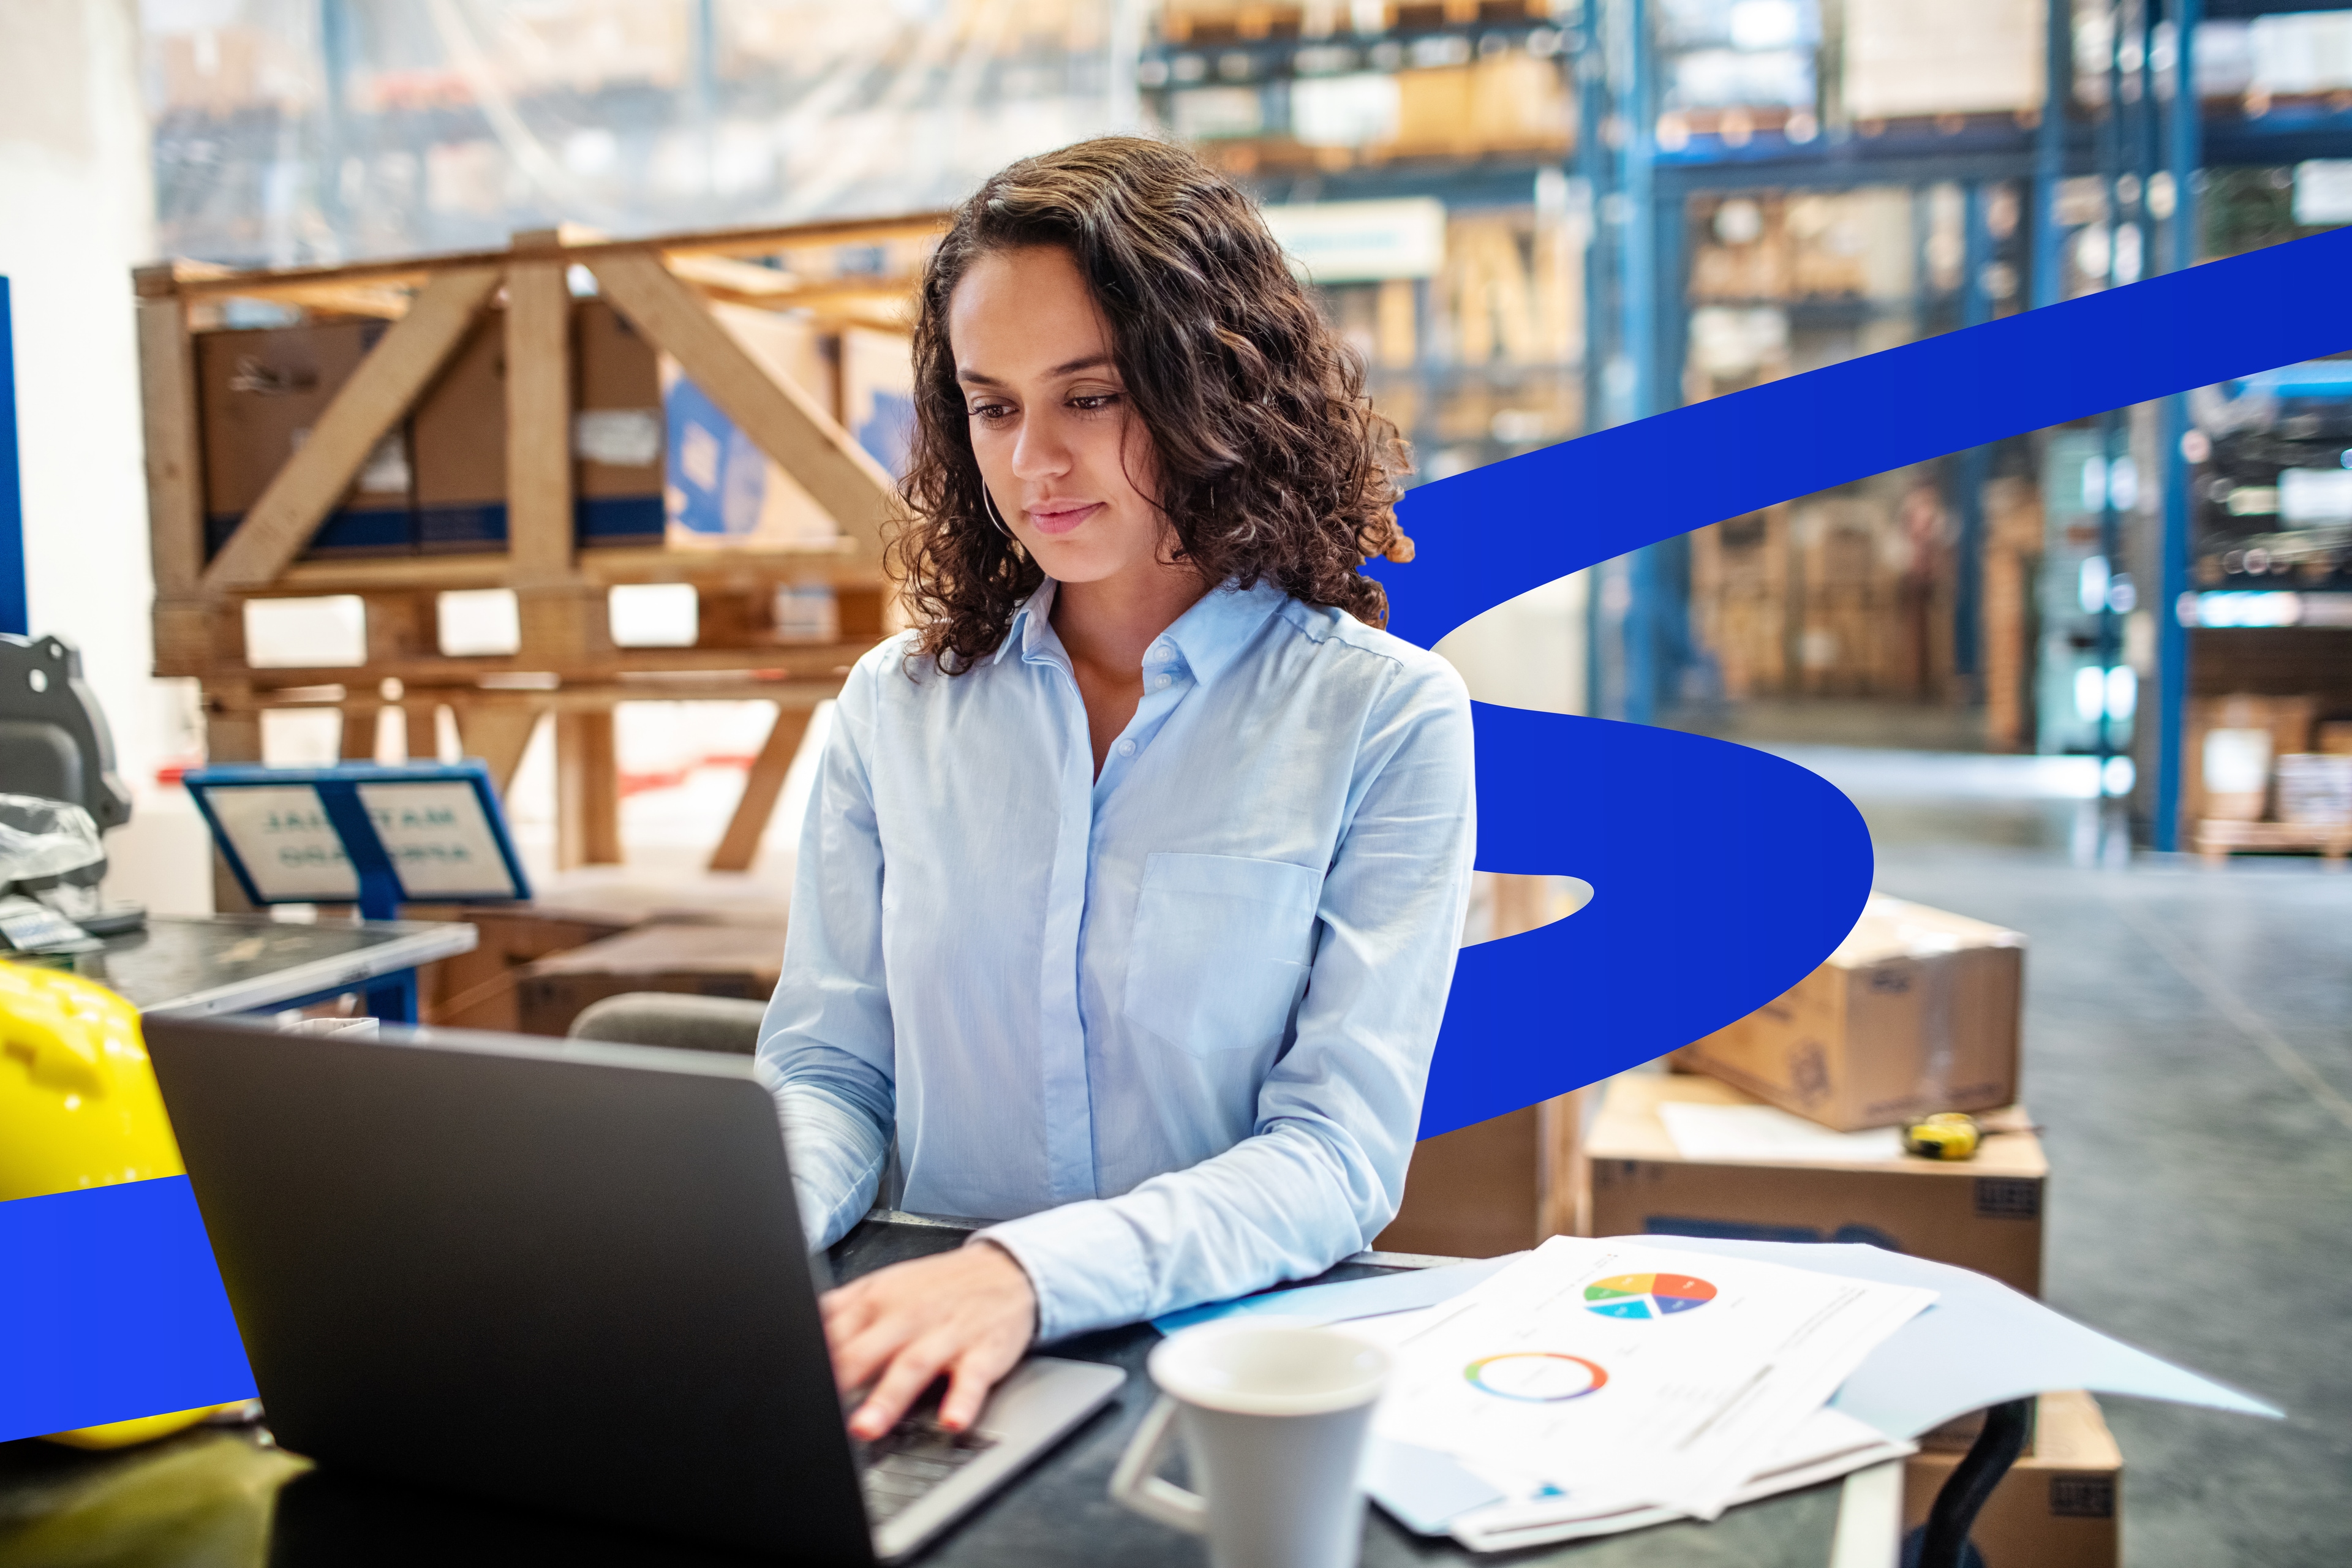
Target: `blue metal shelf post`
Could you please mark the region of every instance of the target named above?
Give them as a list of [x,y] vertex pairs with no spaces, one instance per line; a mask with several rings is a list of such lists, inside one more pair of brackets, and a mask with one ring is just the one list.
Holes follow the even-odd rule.
[[[2166,398],[2160,426],[2165,481],[2158,591],[2152,606],[2157,636],[2158,714],[2155,800],[2151,840],[2158,851],[2179,849],[2184,716],[2189,640],[2179,609],[2189,584],[2190,501],[2186,441],[2190,427],[2186,396]],[[2202,155],[2200,107],[2196,89],[2193,41],[2202,7],[2201,0],[2171,0],[2168,6],[2174,29],[2173,79],[2166,140],[2166,158],[2173,193],[2165,261],[2171,269],[2193,265],[2199,253],[2199,226],[2195,178]]]
[[[1663,374],[1659,317],[1664,293],[1659,241],[1663,215],[1656,201],[1653,26],[1648,0],[1625,0],[1629,65],[1622,108],[1622,180],[1625,199],[1621,289],[1622,350],[1631,369],[1631,416],[1638,419],[1660,411]],[[1654,545],[1636,552],[1629,563],[1631,596],[1624,626],[1623,719],[1634,723],[1655,723],[1662,704],[1666,671],[1664,596],[1668,591],[1666,564]]]
[[10,288],[8,278],[0,275],[0,633],[29,636],[29,622],[15,379]]
[[[1954,604],[1954,670],[1959,678],[1981,676],[1982,554],[1984,546],[1984,489],[1990,476],[1990,447],[1977,447],[1958,455],[1955,481],[1958,525]],[[1993,260],[1985,183],[1974,180],[1964,187],[1963,265],[1959,303],[1960,327],[1975,326],[1991,318],[1991,301],[1985,287],[1985,274]]]

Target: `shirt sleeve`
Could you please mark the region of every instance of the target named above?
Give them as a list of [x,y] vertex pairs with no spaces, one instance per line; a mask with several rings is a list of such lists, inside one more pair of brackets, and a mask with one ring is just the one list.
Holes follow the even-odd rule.
[[894,1036],[885,982],[881,931],[882,852],[867,767],[874,715],[875,656],[855,668],[837,703],[802,833],[781,976],[762,1022],[758,1055],[762,1075],[779,1102],[805,1239],[813,1250],[830,1245],[858,1221],[872,1205],[887,1157],[895,1120]]
[[1077,1202],[992,1226],[974,1237],[1004,1247],[1027,1271],[1039,1300],[1039,1340],[1050,1341],[1311,1276],[1367,1246],[1396,1214],[1460,940],[1475,847],[1473,747],[1468,695],[1450,668],[1433,658],[1427,667],[1401,669],[1366,722],[1351,791],[1356,796],[1320,894],[1318,945],[1291,1045],[1261,1088],[1253,1134],[1220,1155],[1147,1181],[1118,1197]]

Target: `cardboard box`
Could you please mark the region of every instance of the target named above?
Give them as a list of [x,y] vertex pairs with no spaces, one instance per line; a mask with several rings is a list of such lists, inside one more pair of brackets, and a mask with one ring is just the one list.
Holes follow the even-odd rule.
[[[838,537],[835,521],[797,480],[754,443],[666,355],[660,370],[668,445],[666,482],[667,542],[674,549],[769,548],[825,542]],[[834,409],[832,370],[817,331],[806,318],[721,303],[711,308],[713,315],[755,362],[775,378],[797,384],[823,408]]]
[[1660,1234],[1803,1242],[1860,1242],[1981,1272],[2030,1295],[2039,1295],[2048,1166],[2021,1113],[1993,1121],[2020,1131],[1990,1131],[1973,1161],[1944,1163],[1911,1156],[1851,1163],[1703,1163],[1683,1158],[1656,1110],[1661,1103],[1753,1104],[1757,1101],[1727,1084],[1704,1077],[1635,1072],[1614,1079],[1586,1140],[1593,1236]]
[[1936,1111],[1988,1110],[2016,1100],[2024,938],[2014,931],[1874,894],[1854,929],[1819,969],[1773,1003],[1675,1053],[1678,1066],[1717,1077],[1760,1099],[1842,1131],[1895,1125]]
[[[572,315],[572,349],[576,403],[572,433],[576,536],[583,546],[659,544],[664,534],[663,460],[667,446],[657,353],[625,318],[603,300],[576,301]],[[503,550],[508,537],[506,374],[503,311],[486,312],[420,401],[414,419],[419,533],[422,548],[431,552]]]
[[[204,464],[206,552],[215,553],[317,423],[332,399],[388,326],[383,321],[341,321],[285,327],[204,332],[194,336],[200,442]],[[312,555],[404,552],[413,548],[412,461],[406,429],[399,426],[381,441],[352,486],[321,524],[308,549]]]
[[[2038,1400],[2033,1445],[1999,1484],[1975,1522],[1970,1535],[1986,1563],[2002,1568],[2113,1568],[2120,1560],[2119,1523],[2123,1474],[2122,1458],[2093,1397],[2085,1392],[2046,1393]],[[1906,1532],[1924,1524],[1936,1496],[1962,1457],[1955,1452],[1921,1452],[1905,1465],[1905,1526]]]
[[627,319],[603,300],[584,300],[577,304],[573,317],[578,395],[573,428],[575,510],[582,545],[659,544],[665,532],[664,461],[668,441],[663,413],[659,354]]
[[1379,1250],[1444,1257],[1494,1257],[1531,1247],[1550,1235],[1577,1232],[1582,1222],[1583,1163],[1579,1148],[1585,1093],[1580,1091],[1418,1142],[1413,1152],[1399,1212],[1373,1242]]
[[916,419],[911,341],[907,334],[853,325],[843,328],[839,342],[839,377],[843,424],[864,449],[894,476],[905,475]]
[[2190,699],[2182,740],[2182,816],[2189,825],[2207,818],[2239,821],[2259,821],[2268,814],[2273,759],[2308,751],[2320,705],[2317,696],[2234,695]]
[[634,992],[667,992],[765,1001],[772,993],[780,976],[784,940],[783,925],[650,924],[532,963],[520,972],[517,992],[521,1033],[562,1037],[580,1012],[604,997]]
[[415,409],[411,422],[415,452],[419,546],[428,553],[502,551],[508,539],[507,410],[504,310],[494,309],[483,311]]

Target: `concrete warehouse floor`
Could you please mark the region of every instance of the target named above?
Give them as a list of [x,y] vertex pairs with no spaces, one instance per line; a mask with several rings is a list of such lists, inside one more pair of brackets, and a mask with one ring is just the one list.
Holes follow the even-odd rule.
[[[2128,1568],[2291,1568],[2352,1561],[2352,874],[2328,876],[2312,859],[2240,858],[2218,872],[2184,858],[2124,855],[2090,801],[2051,798],[2049,759],[1943,756],[1772,745],[1845,786],[1872,823],[1881,890],[2011,926],[2028,934],[2024,1092],[2053,1163],[2046,1274],[2048,1300],[2079,1320],[2268,1400],[2290,1412],[2282,1423],[2116,1398],[2104,1405],[2125,1457],[2124,1549]],[[2017,791],[2005,795],[1984,770],[2014,767]]]

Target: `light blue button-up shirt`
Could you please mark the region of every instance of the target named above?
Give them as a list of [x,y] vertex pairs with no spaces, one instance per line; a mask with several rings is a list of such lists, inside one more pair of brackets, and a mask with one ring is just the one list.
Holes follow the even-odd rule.
[[1268,585],[1207,594],[1145,652],[1142,701],[1095,777],[1087,711],[1051,618],[1051,580],[1023,605],[1001,650],[953,679],[909,658],[910,635],[890,639],[861,659],[845,684],[803,829],[782,976],[762,1027],[761,1054],[783,1110],[801,1208],[813,1245],[828,1244],[856,1223],[887,1179],[899,1207],[979,1219],[1030,1275],[1046,1341],[1311,1275],[1371,1243],[1399,1204],[1466,903],[1475,836],[1470,707],[1462,680],[1436,656]]

